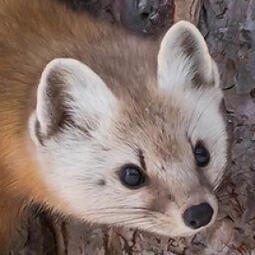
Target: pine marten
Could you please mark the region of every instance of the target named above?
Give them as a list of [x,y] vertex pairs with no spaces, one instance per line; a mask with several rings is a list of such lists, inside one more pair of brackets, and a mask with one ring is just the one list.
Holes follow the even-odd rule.
[[221,182],[227,158],[227,137],[225,124],[220,108],[223,96],[220,88],[217,66],[209,54],[205,41],[195,26],[185,21],[173,25],[163,38],[159,48],[153,40],[138,38],[117,27],[102,23],[84,13],[80,14],[52,0],[0,0],[0,193],[0,255],[5,251],[22,210],[31,204],[36,203],[64,215],[71,215],[84,221],[137,228],[158,234],[170,236],[192,235],[214,223],[217,216],[218,206],[214,191]]

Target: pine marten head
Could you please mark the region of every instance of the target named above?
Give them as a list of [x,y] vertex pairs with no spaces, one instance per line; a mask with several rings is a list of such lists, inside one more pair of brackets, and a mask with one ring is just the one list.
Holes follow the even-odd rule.
[[210,56],[204,39],[197,29],[189,23],[183,21],[174,25],[166,34],[162,41],[158,57],[158,71],[154,86],[143,87],[136,97],[125,96],[119,97],[113,93],[100,77],[85,64],[73,59],[54,59],[44,68],[38,88],[36,108],[30,119],[30,133],[36,148],[36,154],[39,161],[41,174],[50,191],[56,195],[58,199],[68,205],[68,213],[90,222],[132,227],[169,236],[181,236],[193,234],[211,225],[216,220],[218,205],[214,191],[218,186],[223,176],[227,155],[227,137],[225,125],[220,108],[223,96],[219,86],[219,75],[216,65]]

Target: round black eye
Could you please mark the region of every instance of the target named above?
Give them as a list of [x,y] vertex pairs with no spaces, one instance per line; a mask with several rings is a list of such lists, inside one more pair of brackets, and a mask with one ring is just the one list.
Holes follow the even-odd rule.
[[122,167],[120,177],[122,183],[127,186],[131,188],[140,188],[141,186],[145,181],[145,177],[141,169],[137,166],[132,164],[129,164]]
[[208,151],[204,146],[202,143],[197,143],[197,144],[194,150],[194,154],[197,166],[202,167],[203,167],[207,166],[210,160],[210,155]]

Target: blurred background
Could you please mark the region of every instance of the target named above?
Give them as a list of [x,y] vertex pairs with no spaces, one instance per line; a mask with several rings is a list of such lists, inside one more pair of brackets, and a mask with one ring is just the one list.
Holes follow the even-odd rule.
[[42,211],[35,208],[28,213],[13,242],[9,255],[130,255],[134,254],[151,255],[166,255],[181,254],[190,255],[205,254],[212,255],[216,254],[243,255],[255,255],[255,0],[51,0],[62,2],[78,12],[90,12],[104,22],[118,23],[131,32],[143,37],[160,37],[169,26],[178,20],[183,19],[188,20],[197,25],[207,41],[210,52],[219,65],[225,97],[225,113],[232,136],[231,157],[224,182],[218,192],[221,210],[218,221],[212,229],[191,238],[161,238],[137,231],[124,229],[114,229],[103,227],[94,227],[68,219],[63,220],[47,212]]

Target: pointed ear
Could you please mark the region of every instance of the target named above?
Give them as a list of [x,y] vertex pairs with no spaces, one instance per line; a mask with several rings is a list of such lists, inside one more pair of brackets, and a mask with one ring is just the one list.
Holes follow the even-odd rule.
[[191,87],[214,86],[219,87],[219,76],[217,66],[209,54],[207,46],[203,37],[197,28],[189,22],[181,21],[171,27],[162,40],[158,57],[158,71],[159,87],[167,90],[184,89]]
[[117,101],[115,97],[107,87],[99,76],[88,67],[80,62],[73,59],[53,59],[45,68],[41,76],[41,78],[37,92],[37,104],[33,124],[30,124],[34,130],[34,135],[40,141],[53,135],[67,124],[87,130],[97,127],[103,119],[111,117],[112,113]]

